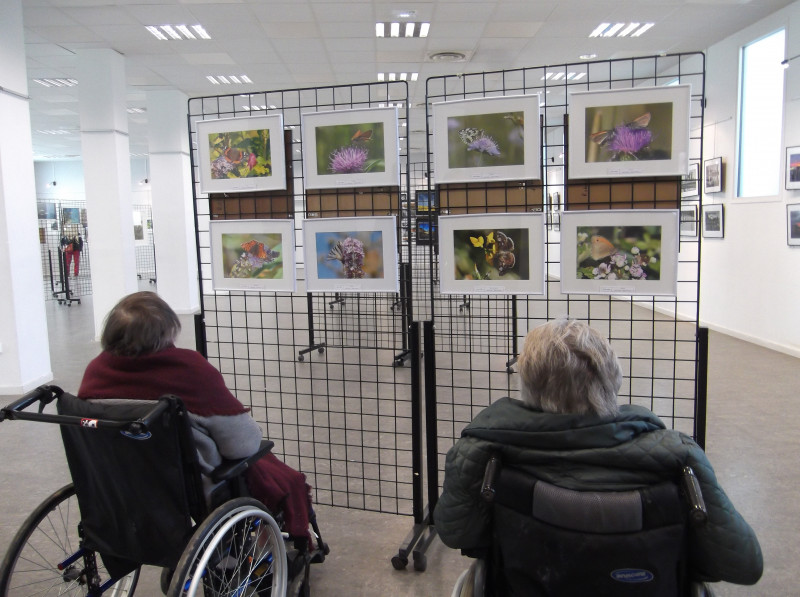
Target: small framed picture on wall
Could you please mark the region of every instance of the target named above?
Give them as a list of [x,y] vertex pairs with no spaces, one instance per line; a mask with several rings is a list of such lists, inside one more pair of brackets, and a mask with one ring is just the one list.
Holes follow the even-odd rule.
[[704,205],[703,208],[702,233],[704,238],[724,238],[724,207],[722,204]]
[[706,193],[712,193],[721,192],[723,189],[723,165],[721,156],[704,161],[704,189]]
[[800,203],[796,204],[791,204],[787,205],[787,241],[789,246],[800,246]]
[[786,190],[793,190],[800,189],[800,146],[796,146],[792,147],[787,147],[786,156]]

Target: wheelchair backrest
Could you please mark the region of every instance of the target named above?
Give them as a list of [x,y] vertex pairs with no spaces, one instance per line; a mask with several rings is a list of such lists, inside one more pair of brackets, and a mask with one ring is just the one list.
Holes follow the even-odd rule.
[[94,426],[95,420],[134,421],[144,416],[154,408],[154,401],[123,400],[84,401],[65,393],[58,400],[58,414],[83,417],[82,426],[62,426],[61,431],[67,459],[79,504],[85,546],[100,553],[111,575],[124,574],[141,564],[174,567],[191,535],[193,516],[201,520],[205,514],[195,450],[188,415],[177,397],[161,398],[169,401],[169,407],[141,434]]
[[629,491],[576,491],[548,484],[519,469],[504,467],[498,473],[494,482],[492,550],[490,558],[490,583],[496,595],[545,595],[674,596],[683,594],[688,583],[686,562],[687,558],[688,511],[682,501],[678,485],[672,481]]

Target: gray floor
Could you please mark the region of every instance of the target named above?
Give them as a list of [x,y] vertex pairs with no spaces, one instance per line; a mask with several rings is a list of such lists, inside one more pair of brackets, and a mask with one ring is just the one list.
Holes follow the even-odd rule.
[[[800,451],[800,436],[795,432],[800,422],[800,405],[797,400],[798,359],[712,332],[710,341],[709,396],[707,451],[721,482],[736,505],[758,533],[765,556],[765,574],[756,587],[738,587],[722,583],[714,588],[718,595],[798,595],[795,573],[800,555],[800,536],[797,522],[800,517],[800,501],[796,498],[800,469],[795,461]],[[317,511],[324,536],[333,551],[325,563],[312,569],[312,589],[315,596],[394,596],[449,595],[454,581],[469,562],[436,540],[427,552],[427,571],[395,571],[389,562],[413,525],[411,518],[318,505]],[[55,427],[25,422],[6,422],[0,429],[0,498],[5,514],[0,521],[0,541],[3,551],[26,515],[47,495],[69,479]],[[47,302],[54,382],[71,391],[76,391],[86,363],[100,351],[93,339],[91,301],[69,307]],[[159,595],[156,569],[145,569],[137,595]],[[192,326],[187,318],[180,345],[193,347]],[[0,405],[9,402],[11,397],[0,397]]]

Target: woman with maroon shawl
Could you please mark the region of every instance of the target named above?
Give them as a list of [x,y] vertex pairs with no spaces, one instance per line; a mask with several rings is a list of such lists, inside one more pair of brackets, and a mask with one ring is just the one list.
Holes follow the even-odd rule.
[[[225,459],[244,458],[256,452],[262,439],[261,428],[250,416],[248,411],[226,387],[221,374],[196,351],[174,347],[174,342],[181,327],[178,317],[165,301],[152,292],[137,292],[122,299],[107,316],[101,340],[103,352],[87,366],[78,394],[81,399],[121,399],[154,400],[165,394],[173,394],[181,399],[190,414],[202,472],[209,473]],[[309,538],[308,532],[311,488],[306,484],[304,475],[283,463],[269,452],[249,468],[246,477],[250,493],[274,513],[282,510],[286,524],[286,531],[296,539]],[[204,484],[211,481],[204,475]]]

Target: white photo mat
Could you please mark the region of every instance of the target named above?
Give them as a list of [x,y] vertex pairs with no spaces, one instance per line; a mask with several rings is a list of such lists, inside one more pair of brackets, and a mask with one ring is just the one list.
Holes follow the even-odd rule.
[[209,222],[212,281],[213,290],[272,291],[294,292],[296,287],[295,239],[294,221],[288,220],[213,220]]
[[[688,168],[689,126],[691,89],[689,85],[670,86],[576,92],[570,93],[568,102],[569,124],[568,179],[574,179],[653,176],[686,175]],[[642,145],[648,139],[648,145]],[[637,152],[632,151],[642,146]]]
[[496,214],[475,214],[440,216],[438,222],[440,285],[440,294],[488,294],[503,295],[526,294],[545,294],[544,253],[544,235],[545,225],[543,213],[500,213]]
[[[303,146],[304,182],[306,189],[387,186],[400,186],[398,111],[395,107],[309,112],[301,114],[301,123]],[[335,171],[334,166],[356,171]],[[360,166],[366,167],[367,171],[357,171]]]
[[434,103],[432,107],[433,119],[433,152],[435,177],[436,183],[475,182],[515,180],[539,180],[541,176],[540,149],[540,96],[536,94],[503,96]]
[[679,210],[591,210],[587,211],[566,211],[561,216],[561,289],[564,294],[599,294],[633,296],[676,296],[679,240]]
[[397,259],[397,216],[380,216],[376,217],[329,218],[304,219],[303,234],[305,257],[306,291],[311,292],[399,292],[399,281]]

